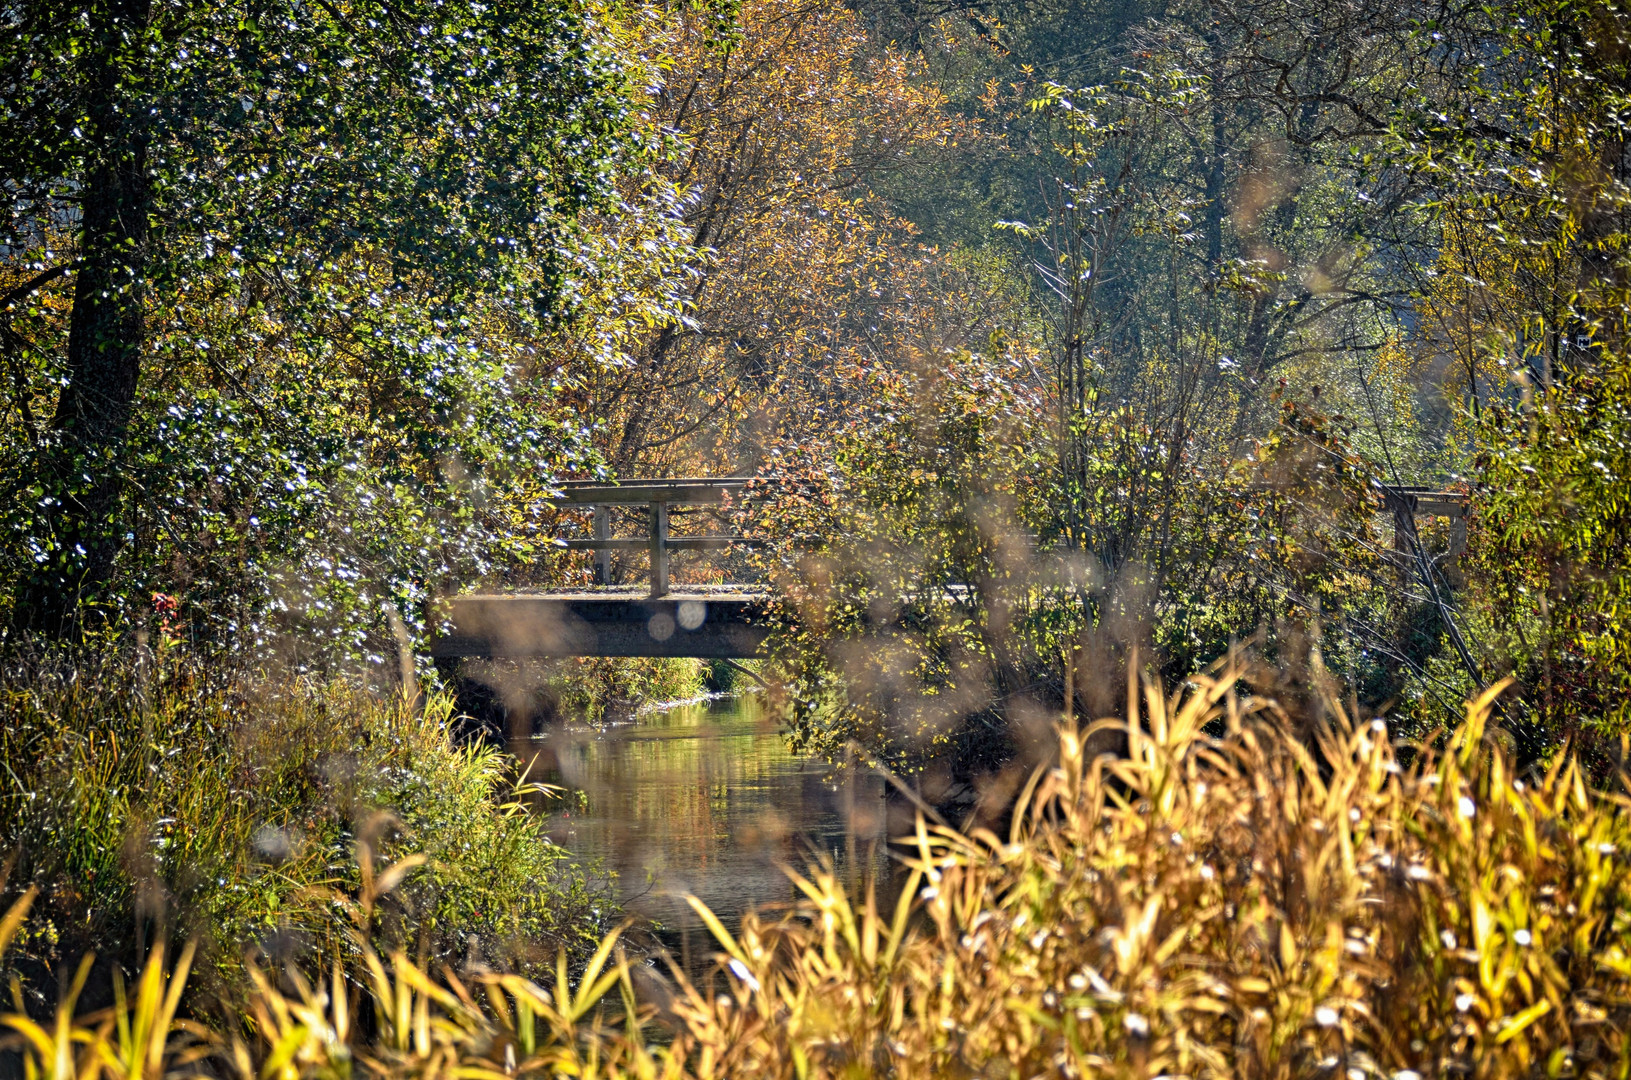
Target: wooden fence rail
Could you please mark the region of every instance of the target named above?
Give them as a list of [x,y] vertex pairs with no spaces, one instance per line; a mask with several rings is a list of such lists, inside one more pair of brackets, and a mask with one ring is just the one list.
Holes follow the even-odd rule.
[[[593,538],[566,540],[567,548],[596,550],[595,585],[610,585],[610,553],[615,550],[649,550],[651,573],[650,598],[662,598],[670,592],[669,552],[676,550],[715,550],[755,543],[743,536],[713,536],[677,537],[670,535],[670,507],[676,505],[703,505],[723,503],[729,493],[743,489],[751,478],[741,477],[714,478],[639,479],[620,482],[572,481],[559,484],[561,494],[553,500],[559,505],[592,507]],[[611,534],[611,510],[614,506],[648,506],[649,530],[645,537],[614,538]]]

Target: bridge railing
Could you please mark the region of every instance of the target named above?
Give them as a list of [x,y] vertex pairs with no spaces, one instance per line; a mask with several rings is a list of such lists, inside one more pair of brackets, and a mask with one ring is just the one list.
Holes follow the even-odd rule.
[[[669,553],[675,550],[713,550],[756,543],[745,537],[730,535],[694,536],[671,536],[670,531],[670,507],[677,505],[703,505],[723,503],[729,493],[745,488],[751,477],[722,477],[716,478],[636,479],[612,482],[594,481],[568,481],[557,484],[561,493],[553,500],[557,505],[584,506],[592,509],[592,538],[565,540],[567,548],[595,550],[595,584],[610,585],[611,551],[647,549],[650,557],[651,597],[667,596],[670,583]],[[649,530],[645,537],[612,537],[611,508],[615,507],[647,505]]]
[[1447,558],[1453,564],[1465,553],[1467,546],[1467,511],[1469,498],[1468,493],[1420,486],[1398,486],[1388,485],[1383,487],[1384,511],[1394,516],[1394,547],[1397,559],[1403,564],[1410,551],[1410,539],[1414,534],[1414,518],[1439,517],[1449,519],[1450,533]]

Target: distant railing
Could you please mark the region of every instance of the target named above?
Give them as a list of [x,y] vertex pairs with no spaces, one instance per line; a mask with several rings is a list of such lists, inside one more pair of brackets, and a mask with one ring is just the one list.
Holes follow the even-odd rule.
[[[717,478],[636,479],[621,481],[566,481],[557,485],[561,493],[552,500],[559,505],[592,508],[592,538],[564,540],[566,547],[595,551],[594,581],[598,585],[610,585],[612,551],[648,550],[650,558],[652,597],[664,597],[670,592],[670,552],[678,550],[716,550],[737,546],[753,546],[760,542],[737,535],[670,536],[670,506],[720,504],[729,493],[745,488],[753,477],[721,477]],[[1467,550],[1466,493],[1422,487],[1390,485],[1382,487],[1384,510],[1395,517],[1395,548],[1402,553],[1407,551],[1414,526],[1406,524],[1416,517],[1442,517],[1450,519],[1449,559],[1453,562]],[[611,533],[611,507],[647,505],[649,534],[639,537],[613,537]]]
[[[595,584],[610,585],[611,551],[647,549],[650,553],[651,597],[662,597],[669,593],[669,553],[674,550],[713,550],[756,543],[742,536],[670,536],[670,507],[674,505],[699,505],[723,503],[727,493],[745,488],[751,478],[744,477],[715,478],[637,479],[609,483],[600,481],[568,481],[557,485],[562,493],[553,500],[559,505],[591,506],[593,538],[565,540],[567,548],[595,550]],[[611,534],[611,507],[648,505],[649,531],[645,537],[614,538]]]
[[1420,517],[1441,517],[1450,520],[1450,532],[1447,556],[1452,563],[1465,553],[1467,545],[1467,493],[1416,486],[1400,486],[1386,485],[1382,487],[1384,510],[1394,516],[1394,548],[1403,557],[1408,554],[1414,531],[1414,519]]

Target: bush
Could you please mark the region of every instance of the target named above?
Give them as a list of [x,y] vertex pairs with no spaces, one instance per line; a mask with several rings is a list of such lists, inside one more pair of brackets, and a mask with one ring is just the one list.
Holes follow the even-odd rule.
[[693,658],[583,657],[556,659],[469,659],[442,666],[443,681],[451,687],[467,723],[497,738],[523,738],[540,732],[549,724],[564,721],[599,724],[626,719],[640,708],[661,703],[694,699],[709,690],[706,663]]
[[[855,746],[899,772],[948,770],[959,780],[1026,764],[1069,692],[1080,715],[1113,713],[1138,656],[1164,679],[1179,680],[1255,632],[1289,671],[1317,656],[1374,709],[1399,696],[1399,669],[1440,648],[1437,625],[1420,657],[1402,655],[1384,631],[1395,619],[1398,572],[1382,553],[1374,472],[1352,449],[1338,422],[1278,394],[1281,426],[1238,462],[1190,462],[1118,410],[1092,439],[1070,450],[1084,477],[1060,487],[1050,456],[1058,450],[1045,404],[1004,361],[967,354],[877,383],[878,407],[826,444],[790,448],[780,456],[777,482],[749,487],[742,531],[769,541],[755,558],[777,587],[769,603],[770,651],[786,691],[793,747],[841,761]],[[1461,704],[1457,696],[1425,710],[1436,724]]]
[[346,683],[238,679],[206,681],[202,670],[180,659],[153,666],[115,660],[13,664],[0,682],[0,758],[10,767],[0,797],[0,842],[14,855],[10,885],[39,885],[44,898],[23,944],[26,956],[47,962],[92,946],[128,960],[152,934],[170,931],[205,941],[204,969],[231,981],[240,978],[242,949],[254,946],[274,955],[323,959],[355,954],[346,907],[333,898],[357,892],[374,861],[414,852],[426,861],[370,923],[375,946],[402,945],[428,960],[474,960],[524,967],[564,946],[575,955],[590,952],[611,917],[609,898],[517,801],[536,789],[517,784],[511,759],[489,746],[456,746],[450,736],[450,701],[433,696],[422,709],[400,699],[387,700]]

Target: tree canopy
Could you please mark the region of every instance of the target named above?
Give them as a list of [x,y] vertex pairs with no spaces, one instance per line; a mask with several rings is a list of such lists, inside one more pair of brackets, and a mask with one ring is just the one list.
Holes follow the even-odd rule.
[[[810,746],[865,737],[899,763],[923,749],[890,724],[1002,755],[977,736],[1031,714],[1103,707],[1137,665],[1176,677],[1252,638],[1297,694],[1339,676],[1364,708],[1407,708],[1424,723],[1504,675],[1517,679],[1508,728],[1531,749],[1624,723],[1625,14],[1606,0],[1520,0],[1476,7],[1292,0],[1022,4],[754,0],[739,5],[174,3],[14,4],[0,36],[0,180],[8,195],[0,319],[9,400],[0,445],[9,641],[179,627],[208,648],[286,651],[307,663],[377,665],[399,639],[436,633],[440,598],[467,588],[583,585],[590,564],[555,541],[583,524],[547,499],[561,478],[731,473],[775,478],[737,511],[772,544],[756,563],[780,589],[776,663]],[[742,558],[680,567],[687,582],[754,570]],[[1460,507],[1452,521],[1411,509],[1420,490]]]
[[[0,39],[0,83],[4,84],[0,181],[10,198],[5,243],[16,274],[4,298],[18,460],[14,468],[31,513],[13,519],[10,532],[28,554],[14,596],[14,623],[59,633],[106,604],[119,556],[135,538],[125,514],[134,444],[152,431],[137,419],[159,347],[229,383],[230,411],[261,408],[215,330],[187,339],[179,313],[204,305],[291,351],[321,362],[324,349],[352,347],[371,352],[375,374],[411,382],[434,401],[492,360],[467,331],[477,310],[529,327],[560,319],[577,214],[614,198],[622,161],[637,150],[626,64],[594,12],[570,4],[488,5],[474,3],[207,5],[138,1],[88,4],[26,3],[10,7]],[[280,422],[304,426],[300,412],[275,409]],[[188,414],[198,406],[180,399],[160,410]]]

